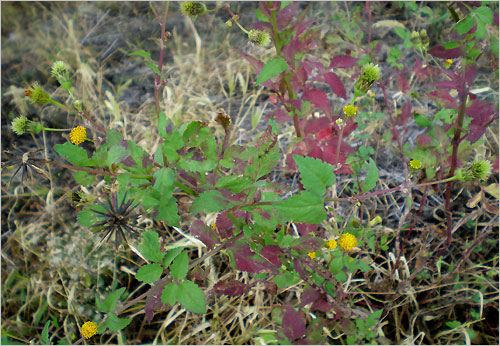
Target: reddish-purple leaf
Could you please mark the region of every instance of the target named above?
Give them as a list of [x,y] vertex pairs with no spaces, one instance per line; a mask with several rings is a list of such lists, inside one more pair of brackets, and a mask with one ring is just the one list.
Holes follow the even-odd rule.
[[295,223],[295,224],[300,235],[305,235],[309,234],[314,233],[314,231],[318,229],[318,224],[299,223]]
[[439,89],[454,89],[458,86],[457,85],[455,81],[437,81],[439,82],[430,83],[429,86],[434,86],[438,88]]
[[344,99],[346,99],[346,91],[344,85],[340,79],[335,73],[331,72],[324,74],[324,79],[329,85],[335,94]]
[[470,129],[467,137],[471,143],[475,142],[484,134],[486,126],[492,119],[491,115],[498,117],[498,112],[494,105],[484,100],[475,99],[471,102],[470,106],[466,108],[466,114],[473,118],[469,126]]
[[214,287],[214,291],[216,294],[232,296],[238,296],[247,293],[249,289],[248,285],[239,281],[235,280],[230,280],[226,281],[224,280],[220,280],[220,281],[216,283]]
[[321,292],[316,288],[309,286],[302,292],[301,299],[300,307],[303,307],[307,305],[316,301],[317,299],[321,297]]
[[333,305],[326,300],[325,296],[322,296],[321,298],[315,301],[311,307],[311,310],[317,310],[323,312],[329,312],[333,307]]
[[400,74],[398,75],[397,84],[400,90],[404,93],[406,93],[409,87],[409,84],[407,78],[406,78],[402,75]]
[[291,306],[283,306],[284,313],[282,323],[282,330],[285,335],[290,341],[294,341],[304,336],[306,329],[305,318],[303,313],[295,311]]
[[322,91],[318,89],[310,89],[306,91],[305,90],[303,97],[305,99],[309,101],[314,105],[324,112],[326,114],[330,114],[331,110],[331,108],[330,103],[325,93]]
[[205,223],[200,220],[195,220],[190,227],[190,233],[196,236],[210,249],[218,242],[217,236],[214,230],[206,225]]
[[273,264],[279,268],[282,264],[281,259],[280,261],[279,255],[283,253],[283,251],[277,246],[273,245],[269,245],[263,247],[260,253],[261,255]]
[[305,134],[307,134],[316,135],[318,132],[326,127],[331,127],[331,121],[329,118],[325,117],[320,117],[322,118],[313,118],[308,121],[307,122],[305,128]]
[[[163,288],[154,294],[147,297],[146,302],[144,307],[146,319],[148,323],[152,321],[153,317],[154,317],[155,311],[160,309],[164,306],[161,301],[161,296]],[[153,288],[157,286],[156,285],[160,284],[162,286],[166,285],[164,284],[159,281],[154,284]]]
[[411,113],[412,107],[411,102],[407,102],[403,105],[400,117],[398,119],[398,124],[401,125],[405,125],[412,114]]
[[338,55],[334,57],[333,57],[329,66],[329,69],[334,68],[349,68],[353,66],[357,63],[358,59],[351,56],[345,55]]
[[306,28],[310,27],[313,22],[315,22],[312,20],[310,20],[299,24],[297,27],[296,32],[296,36],[300,36],[304,31]]
[[477,71],[475,66],[471,64],[467,64],[465,70],[465,76],[466,80],[470,87],[470,84],[471,86],[475,78],[476,74]]
[[[217,216],[216,223],[217,228],[216,229],[219,234],[221,239],[224,239],[233,235],[233,231],[235,228],[232,221],[228,217],[226,212],[222,212]],[[245,212],[241,211],[237,211],[233,212],[233,214],[237,219],[245,216],[246,214]]]
[[285,8],[278,12],[277,16],[276,20],[277,18],[278,29],[281,31],[287,26],[296,14],[298,10],[299,3],[297,2],[292,2],[292,3],[285,7]]
[[455,48],[449,49],[447,49],[442,46],[434,46],[428,50],[429,53],[436,57],[446,59],[452,59],[457,58],[464,55],[464,51],[463,47],[460,46]]
[[421,134],[419,135],[418,135],[416,140],[417,144],[417,146],[423,148],[427,147],[432,143],[433,139],[433,138],[426,134]]
[[274,272],[274,273],[279,272],[275,266],[269,262],[259,257],[261,255],[256,255],[250,248],[248,244],[240,242],[229,247],[232,250],[235,261],[236,266],[238,270],[245,271],[251,273]]
[[296,345],[308,345],[310,344],[306,338],[302,338],[297,340],[296,340],[291,344]]
[[452,108],[457,109],[457,106],[455,98],[454,98],[450,95],[448,91],[442,89],[438,89],[438,90],[433,91],[428,94],[431,98],[440,99],[445,107],[448,108]]

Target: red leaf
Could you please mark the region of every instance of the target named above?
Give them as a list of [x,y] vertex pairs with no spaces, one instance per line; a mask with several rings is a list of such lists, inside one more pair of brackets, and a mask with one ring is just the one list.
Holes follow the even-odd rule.
[[311,310],[317,310],[323,312],[329,312],[333,307],[333,305],[328,302],[324,296],[316,301],[315,301],[311,307]]
[[279,268],[282,264],[281,259],[280,261],[279,255],[283,253],[283,251],[277,246],[273,245],[269,245],[263,247],[260,253],[263,257],[270,261],[273,264]]
[[329,69],[334,68],[349,68],[353,66],[357,63],[358,59],[351,56],[345,55],[338,55],[334,57],[333,57],[329,66]]
[[238,244],[234,244],[229,248],[232,250],[235,261],[236,266],[238,270],[245,271],[251,273],[274,272],[278,272],[277,268],[272,264],[260,258],[250,249],[249,245],[245,243],[239,242]]
[[467,137],[471,143],[476,142],[484,134],[486,126],[492,119],[491,115],[496,115],[498,118],[498,113],[494,105],[484,100],[475,99],[471,102],[470,106],[466,108],[466,114],[473,118],[469,126],[469,132]]
[[346,99],[346,91],[344,85],[340,79],[335,73],[331,72],[324,74],[324,79],[329,85],[335,94],[344,99]]
[[333,133],[333,131],[331,127],[327,127],[319,131],[316,137],[317,140],[320,141],[326,141]]
[[298,223],[295,224],[298,230],[299,234],[305,236],[303,235],[311,234],[311,232],[313,232],[318,229],[318,224],[317,224]]
[[406,78],[400,74],[398,77],[397,82],[397,84],[400,90],[404,93],[406,93],[409,87],[409,84]]
[[433,139],[433,138],[426,134],[421,134],[417,136],[417,141],[416,139],[417,145],[418,147],[422,147],[423,148],[427,147],[432,143]]
[[402,108],[401,115],[398,119],[398,125],[405,125],[407,122],[410,117],[411,119],[411,113],[412,107],[411,102],[406,102],[403,106]]
[[446,59],[452,59],[457,58],[464,55],[464,51],[463,47],[460,46],[452,49],[447,49],[442,46],[434,46],[428,50],[429,53],[436,57]]
[[434,86],[438,88],[439,89],[454,89],[458,86],[457,85],[455,81],[437,81],[439,82],[430,83],[429,86]]
[[452,108],[457,109],[457,107],[456,100],[450,95],[448,91],[442,89],[438,89],[438,90],[433,91],[428,94],[431,98],[436,98],[442,100],[443,105],[447,108]]
[[300,338],[304,335],[306,330],[305,317],[303,313],[295,311],[291,306],[287,306],[283,307],[284,313],[282,321],[282,329],[284,334],[290,341],[294,341]]
[[309,101],[314,105],[324,112],[326,114],[330,114],[331,110],[331,106],[329,101],[325,93],[322,91],[318,89],[310,89],[306,91],[305,90],[303,97],[305,99]]
[[301,296],[301,300],[300,307],[304,307],[304,306],[314,302],[319,298],[321,297],[321,292],[317,289],[310,286],[308,286],[303,292]]
[[305,134],[311,134],[315,135],[317,134],[323,129],[327,127],[331,127],[330,125],[331,121],[329,118],[325,117],[320,117],[322,118],[313,118],[307,121],[306,125],[305,126]]
[[190,227],[190,233],[196,236],[210,249],[215,245],[218,241],[216,234],[212,228],[208,227],[205,223],[200,220],[195,220]]
[[281,31],[288,25],[298,11],[298,3],[291,3],[282,10],[278,12],[277,16],[277,20],[278,28]]
[[214,288],[214,292],[218,294],[223,295],[222,294],[230,296],[238,296],[246,293],[249,289],[248,285],[236,280],[232,280],[224,281],[226,280],[221,280],[215,284]]

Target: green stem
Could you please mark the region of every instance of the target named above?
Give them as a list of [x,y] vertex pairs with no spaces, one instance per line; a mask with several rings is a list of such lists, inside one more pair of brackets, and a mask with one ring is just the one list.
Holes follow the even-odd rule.
[[44,131],[50,131],[59,132],[70,131],[73,129],[60,129],[48,128],[44,128]]
[[71,113],[75,113],[75,110],[68,106],[62,104],[52,99],[51,98],[50,103],[51,103],[61,108],[66,110]]
[[196,192],[185,185],[175,180],[174,185],[178,187],[185,192],[192,196],[196,196],[197,195]]

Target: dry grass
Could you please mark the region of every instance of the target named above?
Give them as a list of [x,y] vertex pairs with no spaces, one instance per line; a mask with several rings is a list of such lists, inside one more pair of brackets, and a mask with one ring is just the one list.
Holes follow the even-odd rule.
[[[454,211],[454,237],[448,254],[440,257],[432,251],[444,238],[445,223],[443,203],[438,194],[428,196],[421,218],[415,220],[411,232],[402,232],[398,239],[399,219],[408,211],[403,197],[392,195],[374,198],[359,209],[346,207],[344,216],[355,215],[367,219],[380,214],[385,223],[371,230],[379,240],[385,238],[390,247],[371,250],[366,246],[356,256],[370,260],[374,271],[349,277],[343,288],[348,295],[353,317],[364,317],[374,309],[386,308],[378,332],[390,344],[440,344],[471,343],[498,344],[498,217],[481,208],[471,209],[460,208]],[[156,127],[153,94],[153,74],[138,57],[127,57],[128,53],[140,48],[158,55],[158,48],[150,38],[158,37],[159,29],[146,3],[8,3],[2,2],[2,162],[7,158],[3,151],[15,143],[22,148],[52,148],[54,144],[63,142],[59,134],[49,134],[39,138],[14,138],[8,128],[9,114],[30,114],[55,127],[69,128],[78,124],[78,120],[50,107],[36,108],[26,102],[22,92],[27,84],[38,80],[59,100],[65,96],[48,73],[54,60],[65,60],[75,73],[74,84],[94,119],[105,127],[118,131],[153,153],[160,140],[151,129]],[[50,320],[52,341],[63,339],[71,343],[79,339],[79,326],[97,317],[95,297],[101,298],[118,287],[126,286],[131,298],[147,290],[132,277],[143,262],[130,249],[115,251],[111,244],[92,251],[99,237],[77,223],[76,209],[68,197],[70,191],[81,191],[90,199],[101,194],[105,181],[96,181],[88,190],[75,184],[69,171],[44,166],[50,179],[37,178],[25,187],[15,180],[9,189],[6,183],[13,170],[2,169],[2,337],[21,343],[39,342],[43,326]],[[176,124],[202,119],[215,128],[214,117],[217,109],[224,108],[238,128],[232,141],[250,143],[262,129],[270,106],[266,100],[268,91],[253,86],[255,74],[236,49],[251,50],[253,55],[266,56],[266,49],[247,46],[238,30],[228,30],[220,16],[204,16],[193,22],[180,16],[177,3],[169,7],[168,28],[174,36],[168,45],[166,66],[170,80],[162,95],[161,110]],[[279,302],[300,302],[303,283],[299,283],[272,297],[257,283],[248,294],[240,297],[208,296],[209,314],[200,316],[186,311],[179,306],[156,314],[151,324],[145,321],[143,302],[124,312],[123,317],[133,318],[133,322],[119,334],[106,333],[95,341],[100,344],[269,344],[275,342],[274,331],[280,328],[272,310]],[[380,189],[394,186],[402,173],[388,141],[382,137],[388,127],[382,122],[370,122],[359,134],[371,134],[372,140],[358,140],[360,145],[374,145],[381,174]],[[228,267],[228,255],[222,252],[204,262],[200,269],[210,271],[204,287],[212,288],[219,279],[232,278],[254,285],[255,278]],[[143,229],[152,228],[163,236],[165,244],[185,244],[192,247],[192,258],[198,258],[205,251],[198,241],[186,234],[184,229],[175,230],[143,217]],[[319,23],[328,23],[335,12],[349,18],[361,10],[359,6],[341,3],[314,4]],[[498,155],[498,130],[490,126],[483,143],[475,148],[473,154],[481,156]],[[484,94],[498,102],[498,76],[481,74],[476,88],[484,88]],[[326,314],[333,324],[324,330],[332,344],[340,344],[343,331],[333,320],[333,314]],[[319,57],[325,61],[343,49],[334,44],[319,50]],[[280,143],[283,148],[294,138],[293,128],[281,128]],[[466,188],[455,194],[465,205],[478,191]],[[242,22],[253,20],[252,5],[241,3]],[[379,99],[366,103],[367,109],[381,112]],[[376,14],[382,19],[393,16],[375,5]],[[406,247],[403,256],[395,258],[395,245]],[[338,194],[351,181],[339,180]],[[450,321],[462,321],[451,329],[445,324]],[[499,202],[487,194],[488,201],[497,207]],[[55,152],[45,149],[43,154],[54,158]],[[428,112],[428,104],[422,101],[421,112]],[[476,331],[473,340],[467,330]],[[326,223],[322,227],[327,230],[333,226]],[[367,242],[369,233],[361,241]]]

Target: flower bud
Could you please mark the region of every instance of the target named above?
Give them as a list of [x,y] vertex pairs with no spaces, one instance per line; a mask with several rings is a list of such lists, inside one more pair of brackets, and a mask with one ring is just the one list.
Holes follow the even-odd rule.
[[419,170],[421,168],[421,164],[420,160],[416,159],[414,159],[409,162],[409,166],[411,170]]
[[206,6],[203,2],[195,1],[186,1],[181,3],[181,11],[184,16],[188,17],[195,18],[200,15],[204,14],[207,10]]
[[44,90],[38,83],[34,83],[36,84],[32,85],[26,90],[25,91],[24,95],[30,98],[31,102],[34,103],[39,103],[44,105],[48,104],[51,100],[51,99],[50,95],[46,92]]
[[230,19],[225,22],[225,23],[228,28],[231,28],[233,25],[232,20]]
[[455,175],[459,180],[464,181],[469,181],[475,179],[479,179],[484,181],[488,179],[492,172],[492,166],[490,160],[478,160],[464,168],[458,169]]
[[29,121],[26,116],[22,115],[13,119],[11,123],[11,128],[16,135],[21,135],[27,132],[28,132]]
[[375,216],[370,222],[369,220],[368,226],[371,227],[372,227],[382,222],[382,218],[379,215]]
[[363,66],[361,75],[360,76],[354,87],[355,93],[359,95],[363,95],[367,93],[367,92],[375,81],[379,80],[381,76],[380,68],[372,63],[368,63]]
[[248,32],[248,37],[251,42],[260,46],[263,47],[268,46],[271,41],[269,33],[259,30],[253,29]]
[[35,134],[37,134],[43,131],[45,128],[40,122],[36,122],[30,121],[28,127],[28,132]]
[[420,41],[423,48],[426,50],[429,45],[429,37],[428,39],[427,31],[424,29],[423,28],[420,32]]
[[417,31],[413,31],[411,34],[411,36],[410,40],[414,47],[418,49],[421,48],[421,44],[420,35]]
[[81,101],[79,100],[75,100],[73,103],[74,108],[78,111],[82,111],[82,106],[83,106]]
[[62,61],[55,61],[52,66],[51,73],[54,78],[61,79],[67,79],[68,68],[66,64]]

